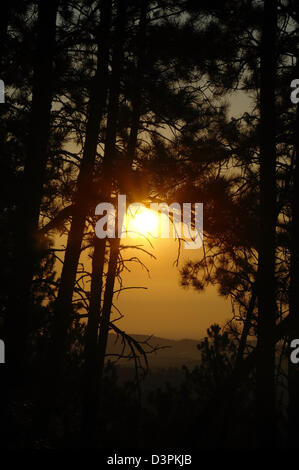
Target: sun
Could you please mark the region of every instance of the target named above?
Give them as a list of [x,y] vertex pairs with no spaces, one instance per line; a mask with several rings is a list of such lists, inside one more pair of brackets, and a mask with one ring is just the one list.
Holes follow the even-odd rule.
[[135,238],[139,236],[149,236],[156,237],[158,236],[159,222],[159,215],[155,211],[145,208],[139,207],[128,212],[126,228],[129,236]]

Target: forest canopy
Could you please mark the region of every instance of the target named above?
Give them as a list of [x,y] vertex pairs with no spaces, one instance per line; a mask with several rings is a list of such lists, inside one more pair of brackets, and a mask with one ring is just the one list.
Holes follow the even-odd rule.
[[[1,239],[2,243],[0,337],[5,345],[5,362],[0,368],[6,388],[0,408],[8,422],[2,441],[7,448],[63,448],[156,447],[161,440],[166,447],[223,448],[298,448],[299,388],[297,341],[299,337],[299,168],[298,164],[299,132],[299,6],[297,0],[50,0],[3,0],[0,23],[0,53]],[[115,299],[134,287],[130,309],[141,286],[126,285],[127,272],[148,271],[147,261],[156,258],[152,243],[161,236],[162,221],[177,243],[176,268],[181,288],[197,294],[199,317],[204,293],[213,286],[231,305],[229,322],[225,311],[222,326],[212,322],[197,348],[198,362],[192,369],[186,366],[181,381],[175,385],[160,382],[147,396],[143,385],[151,373],[150,358],[160,354],[163,348],[150,337],[140,338],[121,327],[122,314]],[[122,359],[133,365],[134,373],[129,382],[119,381]],[[159,315],[171,314],[173,307],[157,299]],[[204,223],[197,245],[193,239],[199,218]],[[167,290],[169,272],[165,271],[158,282]],[[144,208],[125,217],[125,211],[138,203]],[[183,256],[193,242],[198,251],[187,258]],[[161,216],[152,207],[175,207]],[[111,206],[114,219],[112,230],[105,204]],[[130,237],[122,238],[119,227],[125,227]],[[111,337],[121,346],[113,350]],[[122,210],[116,203],[124,195]],[[189,320],[184,310],[181,323]]]

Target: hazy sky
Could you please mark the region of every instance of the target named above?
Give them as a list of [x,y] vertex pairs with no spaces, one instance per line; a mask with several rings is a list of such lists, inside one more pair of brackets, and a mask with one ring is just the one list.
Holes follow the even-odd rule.
[[[216,322],[222,325],[231,318],[231,305],[230,301],[218,295],[217,287],[209,287],[203,292],[197,292],[192,289],[184,289],[180,286],[179,277],[179,270],[187,259],[198,260],[202,259],[203,253],[202,249],[190,250],[183,249],[181,255],[178,267],[174,265],[178,251],[178,242],[173,239],[152,239],[153,249],[144,238],[128,239],[123,243],[128,244],[143,244],[144,248],[152,252],[156,259],[150,257],[135,250],[126,250],[125,259],[140,255],[140,259],[148,267],[150,275],[136,263],[127,264],[130,272],[124,271],[123,276],[124,287],[146,287],[148,290],[138,289],[126,290],[114,298],[114,304],[120,310],[124,317],[117,322],[118,327],[130,334],[145,334],[174,339],[180,339],[184,338],[199,339],[206,335],[206,330],[211,324]],[[235,93],[229,97],[230,109],[229,115],[238,117],[251,106],[249,97],[243,93]],[[55,237],[55,245],[59,248],[66,243],[65,237]],[[80,261],[89,262],[85,254]],[[118,315],[114,314],[113,318]]]
[[[145,269],[133,262],[127,266],[132,270],[123,276],[124,286],[145,286],[148,290],[127,290],[122,292],[119,297],[115,299],[115,304],[124,315],[124,318],[117,322],[117,325],[128,333],[151,334],[168,338],[187,338],[200,339],[205,333],[207,328],[214,322],[222,323],[231,317],[231,302],[218,295],[217,289],[210,287],[204,292],[199,293],[191,289],[186,290],[181,287],[179,281],[179,269],[187,259],[197,260],[202,259],[203,249],[191,250],[183,249],[178,268],[174,264],[177,257],[178,243],[173,239],[157,239],[153,241],[154,250],[139,237],[132,242],[143,243],[145,248],[150,250],[156,256],[156,260],[145,255],[141,255],[142,260],[150,270],[150,279]],[[136,250],[127,250],[126,258],[137,255]]]
[[[135,263],[131,266],[131,272],[124,275],[124,286],[146,286],[148,290],[131,290],[125,291],[115,300],[115,304],[125,316],[116,324],[128,333],[149,334],[177,339],[184,338],[201,339],[206,333],[206,329],[213,323],[217,322],[221,325],[232,317],[230,301],[218,295],[217,287],[209,287],[203,292],[197,292],[192,289],[183,289],[179,282],[179,269],[173,264],[177,257],[178,243],[172,239],[157,239],[153,241],[154,247],[153,253],[157,259],[153,260],[148,257],[142,256],[142,260],[150,270],[150,279],[145,271]],[[251,101],[248,95],[239,92],[229,96],[230,110],[229,115],[238,117],[250,108]],[[199,250],[183,250],[179,266],[180,268],[188,258],[194,260],[202,259],[203,251]],[[145,243],[145,248],[150,249],[144,240],[139,239],[138,243]],[[132,250],[129,256],[136,256],[136,252]]]

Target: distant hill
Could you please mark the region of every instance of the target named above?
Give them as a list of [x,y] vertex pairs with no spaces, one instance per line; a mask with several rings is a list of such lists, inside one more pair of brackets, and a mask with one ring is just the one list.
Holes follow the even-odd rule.
[[[134,334],[130,336],[141,343],[148,341],[153,347],[162,348],[152,353],[148,354],[149,369],[149,373],[142,383],[142,390],[146,392],[163,386],[166,382],[174,386],[179,386],[184,377],[184,372],[181,366],[186,365],[190,370],[200,363],[201,354],[197,347],[201,340],[186,339],[178,340],[168,339],[159,337]],[[135,377],[134,360],[122,359],[116,362],[117,375],[121,382],[133,381]],[[122,354],[129,354],[129,349],[122,350],[122,346],[121,339],[114,334],[110,334],[108,339],[107,354],[112,354],[107,358],[113,361],[117,358],[115,355]],[[255,341],[250,339],[251,346],[255,346]],[[144,348],[146,351],[150,349],[144,343]]]
[[[156,348],[162,348],[152,353],[148,354],[148,360],[151,369],[156,368],[180,368],[184,365],[191,367],[199,363],[200,353],[197,348],[198,340],[187,339],[177,340],[168,339],[154,336],[149,337],[144,335],[130,335],[136,340],[142,343],[148,340],[151,345]],[[114,334],[110,334],[108,339],[107,354],[113,355],[109,357],[111,360],[115,359],[115,355],[122,353],[122,346],[121,339]],[[122,359],[119,363],[121,366],[130,367],[130,366],[134,367],[134,363],[132,360]],[[149,347],[144,343],[144,349],[149,352]],[[128,346],[123,353],[125,354],[129,354]]]

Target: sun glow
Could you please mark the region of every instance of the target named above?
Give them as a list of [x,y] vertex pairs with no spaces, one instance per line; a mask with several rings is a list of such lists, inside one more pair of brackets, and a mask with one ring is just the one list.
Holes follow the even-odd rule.
[[131,210],[127,216],[127,220],[126,225],[127,232],[130,237],[135,238],[139,236],[148,236],[157,237],[159,228],[159,214],[152,210],[146,208],[138,207],[138,208]]

